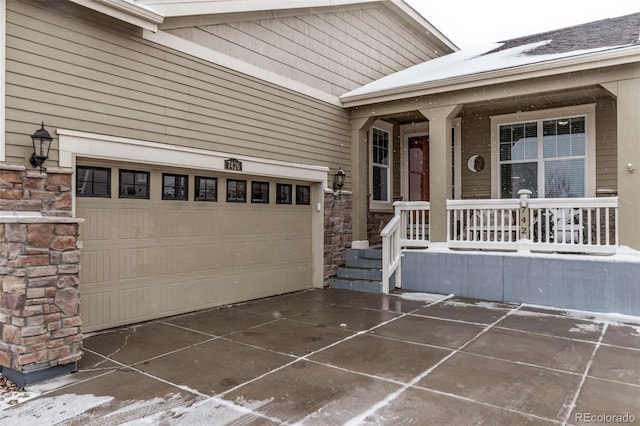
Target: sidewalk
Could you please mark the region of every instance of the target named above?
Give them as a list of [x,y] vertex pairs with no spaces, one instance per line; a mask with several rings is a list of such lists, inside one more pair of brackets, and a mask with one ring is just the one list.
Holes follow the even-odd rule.
[[594,420],[612,421],[633,418],[640,424],[640,318],[563,311],[426,294],[380,295],[328,289],[306,291],[179,316],[91,335],[84,340],[85,353],[77,373],[27,388],[25,392],[12,397],[20,403],[0,411],[0,423],[16,425],[214,424],[384,424],[458,425],[475,424],[593,424]]

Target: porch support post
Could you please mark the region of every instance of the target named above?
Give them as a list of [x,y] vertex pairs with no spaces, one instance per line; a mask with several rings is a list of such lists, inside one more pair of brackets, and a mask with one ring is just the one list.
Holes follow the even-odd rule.
[[419,110],[429,121],[429,163],[430,185],[430,212],[429,217],[431,242],[447,242],[447,222],[446,199],[453,198],[452,189],[452,154],[451,150],[452,136],[452,120],[460,111],[463,105],[450,105],[441,107]]
[[351,120],[351,160],[353,201],[352,212],[352,222],[353,242],[367,241],[367,208],[368,196],[367,198],[368,184],[367,174],[368,168],[367,149],[368,145],[367,136],[367,130],[376,118],[370,117]]
[[619,213],[620,244],[628,246],[640,251],[640,228],[638,224],[638,215],[640,211],[640,198],[637,193],[640,185],[640,69],[636,69],[634,74],[639,77],[618,82],[617,99],[617,159],[618,179]]

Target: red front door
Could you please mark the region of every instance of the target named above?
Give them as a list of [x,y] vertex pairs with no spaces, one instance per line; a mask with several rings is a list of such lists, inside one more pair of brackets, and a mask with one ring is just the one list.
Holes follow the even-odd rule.
[[427,134],[422,136],[413,136],[408,138],[408,169],[409,201],[429,201],[429,138]]

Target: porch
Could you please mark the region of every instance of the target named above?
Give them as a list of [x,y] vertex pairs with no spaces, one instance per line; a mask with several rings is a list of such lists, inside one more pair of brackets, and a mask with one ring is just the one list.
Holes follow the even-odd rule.
[[640,272],[640,253],[619,245],[618,197],[582,198],[530,199],[528,191],[522,191],[521,199],[497,200],[447,200],[447,238],[445,243],[431,243],[430,238],[430,206],[428,202],[395,202],[395,216],[382,231],[382,292],[388,292],[394,288],[412,291],[433,292],[505,302],[526,303],[565,308],[640,315],[640,286],[636,285]]

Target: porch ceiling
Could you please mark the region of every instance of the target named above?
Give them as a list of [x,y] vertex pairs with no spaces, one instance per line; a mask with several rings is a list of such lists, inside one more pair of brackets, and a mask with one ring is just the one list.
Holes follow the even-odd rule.
[[612,94],[601,86],[597,85],[575,89],[559,90],[532,95],[521,96],[517,95],[510,98],[486,100],[479,102],[469,103],[465,104],[461,115],[479,110],[483,110],[493,115],[516,111],[524,111],[553,108],[588,103],[592,103],[604,98],[613,98]]

